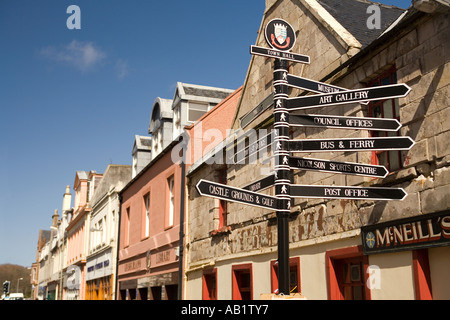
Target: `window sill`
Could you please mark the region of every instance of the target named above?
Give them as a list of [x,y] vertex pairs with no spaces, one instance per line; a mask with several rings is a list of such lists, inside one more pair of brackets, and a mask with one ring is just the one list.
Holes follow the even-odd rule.
[[229,226],[225,226],[210,232],[210,236],[219,236],[229,234],[231,233],[231,227]]

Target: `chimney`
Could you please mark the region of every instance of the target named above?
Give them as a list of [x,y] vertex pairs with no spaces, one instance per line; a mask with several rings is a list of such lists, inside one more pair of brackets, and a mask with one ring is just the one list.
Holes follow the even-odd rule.
[[71,208],[71,198],[70,187],[69,184],[66,188],[66,191],[64,195],[63,196],[63,200],[62,211],[63,213]]
[[58,211],[56,208],[54,214],[52,217],[52,227],[56,227],[55,228],[58,226],[58,222],[59,218]]

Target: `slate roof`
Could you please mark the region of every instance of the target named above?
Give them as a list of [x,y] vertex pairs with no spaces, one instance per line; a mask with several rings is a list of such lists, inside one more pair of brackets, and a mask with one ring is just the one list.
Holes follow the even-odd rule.
[[[390,6],[365,0],[316,0],[325,9],[348,31],[362,44],[362,48],[364,48],[380,36],[394,21],[398,19],[400,15],[406,11],[406,10],[393,6]],[[372,10],[367,13],[367,8],[374,4],[380,6],[381,20],[381,29],[369,29],[367,26],[367,21],[373,14]]]

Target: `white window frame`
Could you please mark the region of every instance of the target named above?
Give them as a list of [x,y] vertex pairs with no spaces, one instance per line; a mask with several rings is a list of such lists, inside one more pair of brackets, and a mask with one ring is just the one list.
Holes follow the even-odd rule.
[[145,216],[145,235],[144,233],[145,238],[149,237],[150,235],[150,197],[150,193],[146,193],[148,194],[144,195]]
[[168,221],[168,225],[169,227],[173,226],[174,218],[174,189],[174,176],[170,176],[168,180],[169,194],[169,206]]

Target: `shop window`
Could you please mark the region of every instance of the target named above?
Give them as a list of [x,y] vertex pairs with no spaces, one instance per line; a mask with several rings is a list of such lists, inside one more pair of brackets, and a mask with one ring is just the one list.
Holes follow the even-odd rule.
[[136,300],[137,298],[137,289],[133,288],[134,289],[130,289],[128,290],[129,296],[129,300]]
[[161,300],[162,298],[162,287],[160,286],[154,286],[156,287],[151,287],[151,300]]
[[138,299],[141,300],[148,300],[148,289],[146,288],[139,288],[138,291],[139,296]]
[[[290,293],[301,293],[300,270],[300,257],[295,257],[289,259],[290,269],[289,279],[290,281]],[[278,261],[271,261],[271,289],[273,293],[279,288],[278,281]]]
[[119,293],[119,300],[126,300],[127,294],[127,290],[120,290]]
[[178,289],[178,285],[174,284],[175,285],[165,285],[165,300],[177,300]]
[[253,285],[252,272],[252,264],[246,264],[240,265],[232,266],[232,300],[253,300],[253,293],[252,289]]
[[204,270],[203,274],[202,285],[202,296],[203,300],[217,300],[217,269],[207,269],[209,270]]
[[[379,100],[370,102],[369,107],[369,113],[370,117],[381,118],[390,118],[400,120],[400,116],[398,99],[388,99],[386,100]],[[401,156],[401,152],[396,150],[391,151],[373,151],[372,156],[372,163],[378,165],[383,165],[391,172],[399,169],[403,167]],[[393,67],[380,76],[368,83],[369,87],[393,84],[397,84],[397,79],[395,67]],[[385,131],[374,131],[370,133],[372,137],[383,137],[398,136],[400,131],[395,132]]]
[[326,253],[326,262],[328,289],[328,296],[330,300],[370,300],[370,290],[366,287],[367,279],[368,257],[363,255],[361,246],[353,247],[328,251]]

